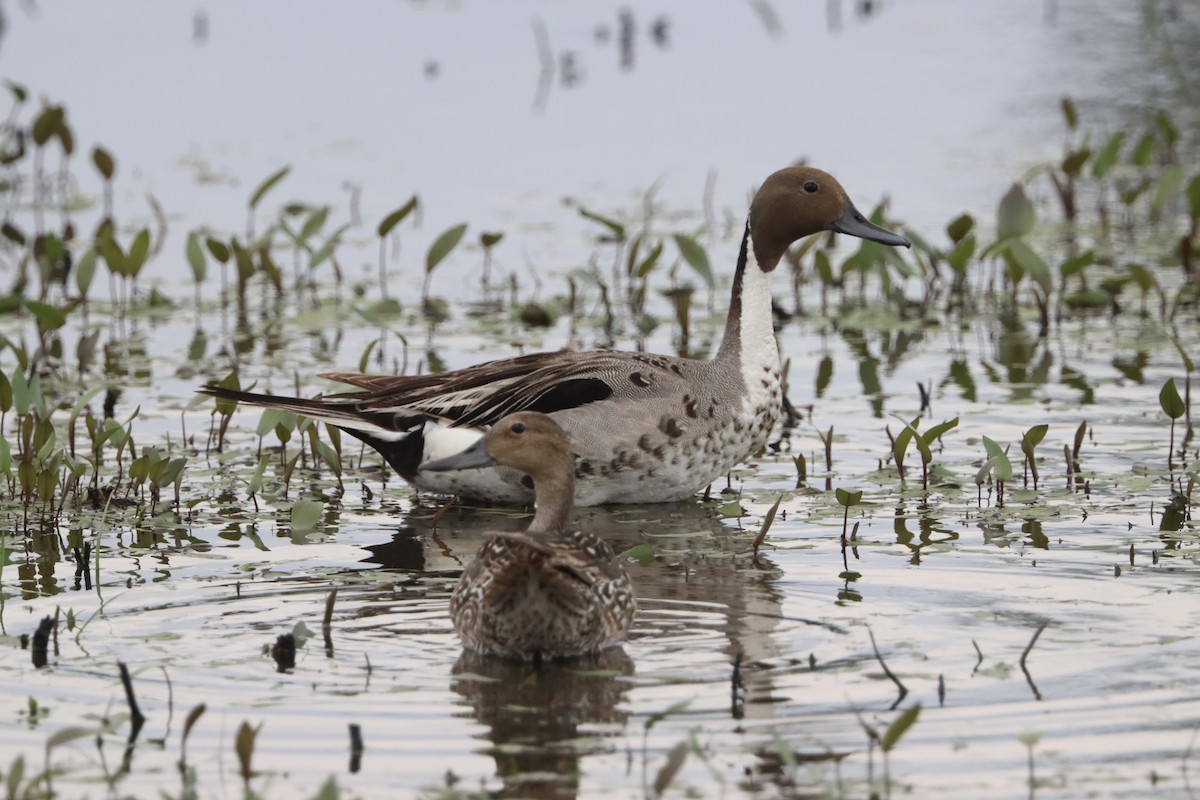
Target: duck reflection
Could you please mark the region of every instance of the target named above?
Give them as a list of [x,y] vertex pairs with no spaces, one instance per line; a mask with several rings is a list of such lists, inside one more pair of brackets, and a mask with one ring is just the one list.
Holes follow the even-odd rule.
[[[764,553],[752,557],[753,531],[740,530],[735,519],[722,518],[714,509],[715,504],[694,501],[671,504],[582,508],[575,511],[575,526],[600,534],[619,555],[638,545],[647,545],[653,556],[642,563],[625,562],[641,608],[631,638],[637,644],[646,643],[689,624],[692,603],[703,603],[709,618],[715,610],[724,618],[720,625],[731,670],[739,654],[743,665],[774,661],[781,656],[781,643],[775,633],[781,624],[783,596],[777,585],[783,572]],[[428,576],[445,578],[459,575],[483,543],[485,531],[521,531],[528,525],[528,511],[511,508],[483,508],[457,505],[447,509],[434,504],[413,506],[392,541],[367,548],[373,553],[367,561],[418,579]],[[749,719],[773,716],[774,688],[771,670],[743,669],[745,714]]]
[[634,664],[622,648],[612,648],[593,655],[566,661],[547,661],[540,666],[464,652],[452,671],[452,687],[476,720],[488,730],[480,736],[490,743],[482,750],[493,756],[502,788],[489,796],[567,799],[577,795],[582,758],[617,746],[606,735],[619,735],[629,714],[619,708],[630,685],[628,678],[634,671]]

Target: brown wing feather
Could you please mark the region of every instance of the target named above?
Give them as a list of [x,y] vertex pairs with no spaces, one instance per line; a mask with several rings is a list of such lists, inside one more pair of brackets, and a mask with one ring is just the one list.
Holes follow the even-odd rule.
[[[507,414],[525,409],[546,413],[576,407],[608,398],[616,392],[637,391],[638,387],[629,383],[630,367],[636,363],[642,371],[656,371],[630,353],[601,351],[587,352],[557,351],[532,354],[490,362],[454,371],[418,376],[380,376],[351,373],[326,373],[321,376],[360,387],[359,391],[330,395],[329,400],[352,403],[360,413],[420,413],[448,420],[459,426],[490,425]],[[678,376],[660,368],[670,381]]]

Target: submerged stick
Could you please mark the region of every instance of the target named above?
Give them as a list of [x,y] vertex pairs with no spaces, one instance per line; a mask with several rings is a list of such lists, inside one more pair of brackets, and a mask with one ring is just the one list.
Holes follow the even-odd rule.
[[32,663],[35,668],[45,667],[48,663],[48,648],[51,636],[51,631],[55,624],[54,618],[48,615],[41,620],[32,636],[31,645],[31,653]]
[[730,686],[731,698],[731,716],[735,719],[742,719],[744,712],[744,700],[742,695],[743,683],[741,675],[741,664],[743,655],[740,649],[736,654],[732,669]]
[[351,745],[351,754],[349,768],[349,772],[353,774],[358,773],[361,767],[361,760],[364,749],[364,745],[360,725],[355,723],[349,723],[349,733]]
[[869,624],[867,628],[875,655],[881,666],[885,674],[897,687],[899,691],[899,696],[890,708],[895,709],[904,699],[908,692],[907,688],[887,666],[877,646],[875,638]]
[[124,688],[131,717],[131,730],[129,739],[130,743],[134,742],[146,720],[139,707],[133,690],[131,677],[125,662],[117,661],[121,681]]
[[1048,621],[1043,621],[1036,630],[1028,644],[1022,653],[1019,662],[1020,666],[1035,697],[1039,702],[1043,699],[1027,668],[1026,662],[1029,654],[1040,636],[1048,624]]
[[333,658],[333,647],[331,635],[331,622],[333,610],[337,594],[337,589],[335,586],[329,593],[326,599],[324,615],[322,626],[323,636],[327,657]]

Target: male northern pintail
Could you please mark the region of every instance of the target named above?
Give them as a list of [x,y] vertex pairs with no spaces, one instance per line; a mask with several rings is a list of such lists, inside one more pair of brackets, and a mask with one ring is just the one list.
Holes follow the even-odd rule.
[[526,475],[502,468],[473,471],[432,472],[422,469],[426,462],[460,450],[503,416],[521,409],[549,413],[569,435],[576,457],[576,504],[669,502],[687,498],[763,447],[780,413],[782,398],[780,360],[774,335],[769,278],[789,246],[802,237],[831,230],[894,246],[909,246],[909,241],[866,220],[834,177],[812,167],[784,168],[768,177],[752,201],[734,277],[731,300],[722,342],[714,359],[702,360],[620,351],[557,351],[518,356],[437,374],[405,376],[329,373],[321,376],[358,387],[356,391],[309,399],[251,393],[208,386],[199,391],[215,396],[261,406],[288,409],[338,426],[377,449],[398,473],[417,488],[492,502],[527,502],[532,495]]
[[632,624],[637,602],[628,577],[609,545],[591,532],[569,530],[575,490],[575,458],[566,434],[550,416],[535,412],[518,412],[500,419],[485,435],[461,453],[427,463],[423,469],[436,472],[476,469],[498,465],[517,470],[533,480],[536,512],[525,533],[487,532],[487,539],[455,588],[450,605],[451,619],[468,651],[528,660],[577,656],[601,651],[622,641]]

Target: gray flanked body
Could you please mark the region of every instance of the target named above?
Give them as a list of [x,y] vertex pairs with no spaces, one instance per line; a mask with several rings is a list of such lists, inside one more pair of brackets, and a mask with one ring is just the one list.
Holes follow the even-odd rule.
[[770,276],[788,247],[799,238],[824,231],[842,232],[891,245],[909,245],[906,239],[867,222],[831,175],[809,167],[789,167],[770,176],[754,197],[735,273],[730,308],[720,350],[711,361],[613,351],[549,352],[490,362],[460,370],[428,376],[377,376],[338,372],[325,376],[359,387],[357,392],[309,400],[205,388],[209,393],[259,405],[287,408],[331,422],[374,446],[405,479],[420,489],[494,502],[528,502],[533,496],[527,475],[507,468],[436,473],[423,470],[424,464],[465,448],[505,414],[526,409],[547,413],[568,433],[576,459],[576,502],[580,505],[665,502],[687,498],[763,448],[782,410],[780,362],[772,324]]

